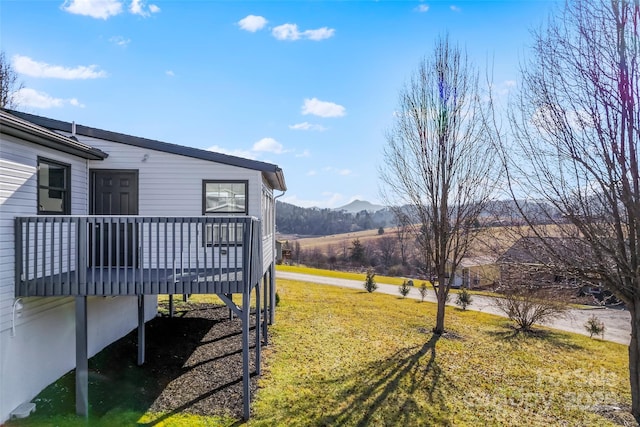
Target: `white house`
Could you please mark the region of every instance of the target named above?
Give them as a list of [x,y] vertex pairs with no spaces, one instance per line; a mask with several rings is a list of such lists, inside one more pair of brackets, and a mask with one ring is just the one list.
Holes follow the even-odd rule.
[[[238,293],[248,296],[255,290],[261,315],[256,317],[256,342],[266,335],[266,324],[273,321],[275,298],[274,274],[275,222],[274,191],[286,191],[283,173],[276,165],[98,129],[12,111],[0,110],[0,379],[0,424],[11,416],[12,412],[66,372],[76,368],[76,412],[87,415],[87,359],[138,326],[138,362],[144,363],[144,322],[156,315],[156,295],[217,293],[243,321],[245,418],[249,417],[249,303],[237,307],[228,296]],[[256,345],[256,356],[259,362],[260,345]]]

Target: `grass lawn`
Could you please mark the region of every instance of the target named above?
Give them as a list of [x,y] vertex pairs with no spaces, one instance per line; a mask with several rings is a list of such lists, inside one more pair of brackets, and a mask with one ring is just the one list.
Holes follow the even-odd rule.
[[[630,399],[626,346],[545,329],[535,336],[516,335],[504,318],[447,307],[448,335],[437,339],[429,332],[435,321],[435,305],[383,294],[278,279],[279,305],[275,324],[270,329],[270,344],[263,352],[265,363],[249,426],[447,426],[522,426],[604,426],[617,424],[595,412],[609,406],[629,407]],[[104,409],[87,423],[73,416],[73,380],[68,374],[39,395],[38,411],[28,419],[7,423],[7,426],[76,426],[86,425],[225,426],[242,424],[228,417],[202,417],[189,414],[189,407],[179,413],[166,415],[148,412],[141,396],[155,378],[135,377],[136,368],[126,366],[136,362],[112,360],[118,356],[103,352],[90,360],[90,366],[99,368],[101,364],[122,363],[123,370],[131,369],[129,387],[110,388],[104,381],[90,385],[90,405]],[[195,297],[204,301],[216,301],[210,297]]]
[[557,425],[594,426],[616,425],[594,412],[598,405],[630,405],[626,347],[581,336],[547,330],[535,336],[515,335],[505,319],[485,314],[448,308],[447,321],[450,336],[437,339],[429,332],[435,321],[435,305],[375,293],[279,280],[280,304],[276,324],[272,326],[273,344],[267,351],[267,369],[261,380],[251,425],[262,426],[283,425],[350,425],[354,426],[377,425],[417,426],[424,425],[485,425],[542,426]]

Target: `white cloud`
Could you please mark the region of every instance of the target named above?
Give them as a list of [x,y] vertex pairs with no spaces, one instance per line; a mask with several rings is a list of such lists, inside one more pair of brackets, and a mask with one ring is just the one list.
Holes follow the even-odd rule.
[[252,150],[258,152],[269,152],[277,154],[283,153],[283,146],[278,142],[275,139],[267,137],[268,138],[263,138],[254,144]]
[[296,24],[290,24],[288,23],[272,28],[272,36],[279,40],[298,40],[300,37],[300,33]]
[[335,34],[335,30],[327,27],[323,27],[318,29],[312,30],[307,30],[302,33],[302,36],[311,40],[318,41],[330,38]]
[[344,176],[350,175],[353,173],[352,170],[348,169],[339,169],[331,166],[327,166],[322,169],[322,170],[327,173],[332,174]]
[[33,77],[46,78],[54,78],[71,80],[80,79],[94,79],[108,76],[106,72],[98,69],[96,65],[82,66],[78,66],[74,68],[67,68],[56,65],[52,65],[42,62],[38,62],[28,57],[19,55],[13,56],[13,63],[15,70],[19,73]]
[[69,100],[69,104],[73,106],[75,106],[81,108],[85,108],[85,105],[81,103],[76,99],[78,98],[72,98],[70,99]]
[[309,176],[313,176],[317,175],[317,171],[315,170],[309,170],[306,175]]
[[160,12],[160,8],[154,4],[149,5],[147,9],[144,0],[132,0],[129,9],[130,13],[144,17],[149,17],[152,13],[156,13]]
[[169,70],[165,71],[165,74],[170,77],[174,77],[175,75],[175,74],[172,70]]
[[490,84],[489,89],[495,94],[500,96],[504,96],[509,94],[512,90],[516,88],[517,84],[515,80],[506,80],[502,82],[497,84]]
[[301,39],[306,39],[318,41],[330,38],[335,34],[335,29],[324,27],[318,29],[299,31],[297,24],[286,23],[275,27],[272,30],[272,36],[279,40],[288,40],[293,41]]
[[312,124],[308,122],[301,122],[303,123],[299,123],[292,125],[288,125],[289,129],[296,130],[301,130],[308,131],[306,130],[315,131],[325,131],[327,128],[321,125],[317,124]]
[[451,5],[450,8],[451,11],[456,12],[460,12],[461,10],[461,8],[455,5]]
[[307,149],[305,149],[302,153],[296,154],[295,157],[301,158],[306,157],[304,158],[311,157],[311,152]]
[[61,7],[61,8],[69,13],[92,17],[98,19],[108,19],[109,17],[117,15],[121,13],[123,9],[121,1],[117,0],[65,0]]
[[209,151],[240,157],[251,159],[255,159],[256,158],[255,154],[251,151],[238,149],[230,150],[224,148],[216,145],[207,148],[208,152]]
[[125,39],[124,37],[120,36],[114,36],[109,39],[109,41],[119,46],[125,47],[132,41],[129,39]]
[[335,103],[331,102],[321,101],[316,98],[310,99],[304,99],[304,104],[302,108],[302,114],[305,115],[312,114],[321,117],[343,117],[346,113],[345,107]]
[[250,150],[242,149],[236,149],[230,150],[216,145],[209,148],[207,150],[229,155],[251,159],[257,159],[263,153],[268,153],[281,154],[287,152],[281,144],[273,138],[266,137],[254,143]]
[[251,32],[255,32],[264,28],[268,21],[264,17],[260,16],[253,15],[249,15],[237,22],[241,29]]
[[22,88],[14,94],[14,101],[21,106],[45,109],[52,108],[57,108],[69,105],[81,108],[85,106],[79,102],[76,98],[67,99],[59,98],[55,98],[43,92],[40,92],[30,88]]
[[429,6],[425,4],[420,4],[415,10],[421,13],[427,12],[429,10]]

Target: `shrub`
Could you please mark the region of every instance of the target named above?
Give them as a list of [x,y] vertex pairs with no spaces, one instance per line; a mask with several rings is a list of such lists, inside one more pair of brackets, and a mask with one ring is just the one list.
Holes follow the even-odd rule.
[[275,297],[275,304],[277,307],[280,303],[280,297],[278,293],[279,292],[276,292]]
[[407,296],[411,289],[408,283],[409,282],[405,280],[399,288],[398,287],[400,295],[401,293],[402,298],[404,298]]
[[564,302],[558,299],[557,293],[550,289],[544,289],[536,286],[519,283],[508,287],[503,296],[494,298],[494,305],[501,311],[506,314],[508,318],[516,323],[519,331],[526,332],[530,332],[534,323],[545,323],[553,319],[564,317],[568,310],[568,305]]
[[375,278],[375,273],[373,269],[368,269],[366,275],[366,279],[364,285],[365,290],[370,293],[374,292],[377,288],[377,285],[374,278]]
[[426,282],[422,282],[422,283],[419,289],[422,303],[423,302],[428,292],[428,288]]
[[592,339],[594,335],[600,335],[604,340],[605,327],[604,322],[599,319],[599,318],[592,314],[588,319],[584,326]]
[[471,294],[468,292],[466,288],[462,288],[460,292],[457,295],[456,301],[455,302],[458,306],[462,308],[463,311],[471,304],[472,300]]

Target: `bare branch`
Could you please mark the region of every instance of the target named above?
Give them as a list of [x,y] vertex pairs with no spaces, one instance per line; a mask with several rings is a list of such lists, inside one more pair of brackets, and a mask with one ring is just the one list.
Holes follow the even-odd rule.
[[18,81],[18,76],[11,65],[6,58],[4,52],[0,52],[0,108],[14,109],[17,107],[16,96],[15,96],[18,91],[24,87],[23,83]]
[[399,103],[394,125],[387,135],[387,145],[384,152],[385,163],[380,172],[384,186],[384,195],[389,205],[408,206],[408,214],[419,228],[421,250],[426,259],[427,274],[438,276],[439,284],[437,293],[439,306],[436,333],[444,332],[444,307],[449,290],[454,278],[454,272],[475,236],[475,225],[481,212],[493,195],[500,171],[495,167],[495,150],[492,133],[487,123],[491,105],[483,101],[478,84],[478,73],[458,46],[451,45],[447,37],[436,42],[432,56],[424,59],[399,95]]

